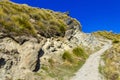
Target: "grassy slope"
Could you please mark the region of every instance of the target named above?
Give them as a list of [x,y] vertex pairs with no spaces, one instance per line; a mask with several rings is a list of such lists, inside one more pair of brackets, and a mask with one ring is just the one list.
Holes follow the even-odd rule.
[[118,42],[120,42],[120,34],[115,34],[111,32],[103,31],[99,31],[94,33],[93,34],[97,36],[101,36],[108,39],[113,41],[113,43]]
[[120,34],[113,34],[112,32],[108,32],[104,31],[105,32],[98,32],[94,34],[98,36],[103,36],[105,38],[112,40],[113,44],[113,47],[105,52],[103,56],[102,54],[102,57],[105,62],[105,66],[103,68],[101,65],[100,69],[100,72],[105,76],[106,80],[120,80]]
[[[3,32],[7,34],[11,34],[15,36],[22,35],[33,36],[37,36],[37,34],[39,34],[45,37],[63,36],[64,36],[66,29],[68,26],[65,21],[65,20],[70,17],[66,15],[67,14],[52,11],[50,10],[41,9],[37,8],[33,8],[24,4],[25,5],[15,4],[14,3],[7,1],[1,1],[0,4],[0,32]],[[77,25],[78,23],[77,21],[73,19],[73,20]]]

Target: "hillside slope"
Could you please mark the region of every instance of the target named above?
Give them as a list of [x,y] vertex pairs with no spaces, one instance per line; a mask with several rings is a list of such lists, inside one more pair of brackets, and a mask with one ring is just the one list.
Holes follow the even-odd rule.
[[69,80],[71,76],[73,76],[76,71],[84,64],[90,54],[94,52],[99,50],[106,43],[106,39],[102,38],[97,38],[92,34],[86,34],[81,31],[81,24],[75,19],[70,17],[68,14],[59,12],[55,12],[51,10],[42,9],[38,8],[33,8],[27,5],[23,4],[18,4],[4,0],[0,1],[0,80]]
[[102,55],[103,60],[105,64],[106,65],[101,65],[99,69],[100,69],[101,74],[103,74],[105,78],[105,80],[120,80],[120,34],[115,34],[111,32],[107,32],[105,31],[103,32],[97,32],[97,36],[98,35],[108,39],[112,41],[112,45],[114,45],[109,49]]
[[79,22],[74,19],[70,17],[66,14],[52,11],[53,10],[48,10],[36,8],[33,8],[24,4],[22,5],[17,4],[9,2],[10,1],[1,1],[0,4],[0,26],[1,32],[5,32],[3,33],[7,35],[22,36],[20,35],[32,36],[37,37],[37,34],[41,34],[39,35],[46,37],[63,36],[65,35],[65,32],[67,29],[69,25],[69,28],[73,28],[73,25],[79,25]]

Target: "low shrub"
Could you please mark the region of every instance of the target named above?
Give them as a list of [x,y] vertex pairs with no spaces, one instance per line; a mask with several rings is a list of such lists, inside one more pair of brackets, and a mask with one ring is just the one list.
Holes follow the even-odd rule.
[[73,52],[73,54],[79,57],[87,59],[85,58],[87,58],[87,54],[85,53],[84,49],[81,48],[81,47],[78,47],[74,48],[72,52]]
[[119,43],[119,40],[114,39],[113,42],[114,43]]
[[73,58],[70,52],[66,51],[65,51],[62,57],[63,59],[69,61],[69,62],[73,62]]

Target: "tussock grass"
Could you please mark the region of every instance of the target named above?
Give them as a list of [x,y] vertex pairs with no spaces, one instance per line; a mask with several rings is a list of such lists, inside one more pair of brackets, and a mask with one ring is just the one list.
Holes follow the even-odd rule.
[[37,36],[37,34],[39,34],[45,37],[63,36],[64,36],[66,30],[68,26],[67,25],[64,20],[67,18],[68,18],[68,16],[64,14],[51,11],[51,10],[40,9],[38,8],[33,8],[29,6],[25,5],[15,4],[11,2],[7,1],[1,1],[0,4],[0,27],[1,31],[7,33],[5,34],[9,34],[11,33],[15,35],[22,35],[33,36]]
[[65,51],[63,54],[62,58],[65,60],[70,61],[68,62],[73,62],[73,57],[71,53],[69,51]]
[[114,45],[110,50],[106,51],[106,53],[102,56],[104,61],[105,61],[105,66],[103,66],[102,74],[104,74],[105,78],[108,80],[120,80],[120,68],[119,64],[120,64],[119,62],[120,58],[119,53],[120,55],[120,46],[119,48],[120,44],[120,43],[118,44],[114,44]]
[[99,67],[99,70],[105,76],[106,80],[120,80],[120,65],[119,65],[120,63],[119,61],[120,61],[120,35],[119,34],[112,34],[112,33],[103,32],[103,33],[101,32],[103,36],[103,33],[104,33],[104,37],[107,37],[109,39],[113,41],[113,47],[105,52],[104,54],[102,55],[102,57],[105,63],[105,66],[101,66]]
[[72,53],[79,57],[86,59],[88,56],[85,52],[85,50],[84,49],[80,47],[75,47],[77,48],[74,48],[72,52],[74,52]]
[[120,42],[120,34],[115,34],[111,32],[103,31],[100,31],[92,33],[97,36],[101,36],[105,38],[109,39],[113,41],[113,43],[116,42],[114,43],[119,42]]

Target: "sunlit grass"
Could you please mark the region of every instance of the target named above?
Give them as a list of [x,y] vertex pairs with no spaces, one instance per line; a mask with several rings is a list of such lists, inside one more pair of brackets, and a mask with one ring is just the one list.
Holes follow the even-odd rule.
[[120,62],[119,64],[120,59],[120,55],[119,57],[120,51],[120,35],[118,34],[109,33],[105,32],[100,32],[100,34],[108,39],[112,40],[113,41],[113,45],[112,48],[111,48],[105,52],[102,56],[103,61],[104,59],[105,65],[106,66],[101,66],[99,67],[99,71],[105,76],[106,80],[120,80],[120,64],[119,66]]
[[[5,28],[5,31],[6,33],[11,32],[15,34],[13,35],[24,35],[37,36],[35,35],[39,34],[45,37],[63,36],[64,36],[67,26],[67,25],[64,20],[64,18],[66,18],[69,16],[63,16],[66,14],[61,15],[58,15],[54,12],[50,10],[41,9],[37,8],[33,8],[26,5],[20,5],[12,3],[8,1],[1,1],[0,4],[1,8],[0,6],[0,24],[2,29]],[[62,18],[60,19],[59,17],[61,16]],[[63,13],[59,13],[57,14],[61,14]],[[31,21],[32,20],[34,21]]]

